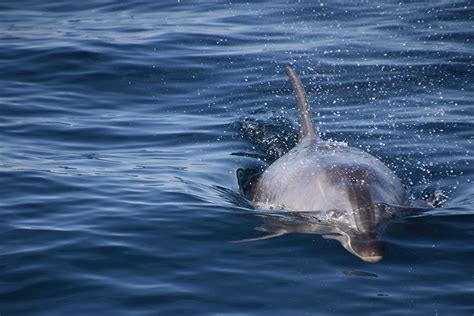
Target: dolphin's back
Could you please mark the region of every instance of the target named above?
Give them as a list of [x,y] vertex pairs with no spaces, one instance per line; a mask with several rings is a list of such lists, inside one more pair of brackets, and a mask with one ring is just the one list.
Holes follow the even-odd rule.
[[372,206],[377,203],[382,203],[392,205],[402,205],[405,199],[403,187],[396,175],[375,157],[361,150],[344,145],[325,142],[307,137],[289,152],[270,165],[255,183],[252,189],[252,199],[265,209],[274,207],[297,211],[353,210]]

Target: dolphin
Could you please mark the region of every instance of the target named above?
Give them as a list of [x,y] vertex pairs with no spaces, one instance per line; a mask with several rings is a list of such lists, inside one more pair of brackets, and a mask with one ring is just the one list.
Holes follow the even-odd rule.
[[391,207],[403,207],[407,205],[407,194],[399,178],[377,158],[360,149],[349,146],[345,143],[325,141],[320,138],[313,122],[309,102],[300,79],[292,68],[287,67],[286,72],[295,90],[299,121],[299,141],[295,147],[275,161],[249,183],[250,198],[258,209],[276,209],[295,214],[297,221],[274,221],[263,225],[260,230],[270,233],[270,235],[250,240],[266,239],[292,232],[319,233],[325,238],[338,240],[344,248],[364,261],[374,263],[380,261],[383,256],[383,244],[377,237],[377,230],[391,215]]

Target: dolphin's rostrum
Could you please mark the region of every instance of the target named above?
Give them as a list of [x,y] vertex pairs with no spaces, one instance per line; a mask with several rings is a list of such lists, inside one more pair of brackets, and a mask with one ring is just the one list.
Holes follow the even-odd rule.
[[359,149],[348,146],[344,143],[328,142],[320,139],[312,121],[308,99],[300,80],[295,71],[288,66],[287,73],[295,90],[299,117],[299,142],[293,149],[270,165],[258,178],[252,181],[250,191],[251,198],[259,209],[280,209],[307,217],[313,214],[324,215],[326,225],[316,224],[299,220],[297,225],[277,223],[263,225],[260,229],[276,236],[291,232],[307,232],[324,234],[323,237],[338,240],[348,251],[367,262],[379,262],[383,255],[383,244],[377,237],[377,227],[390,216],[386,206],[406,206],[406,193],[398,177],[377,158]]

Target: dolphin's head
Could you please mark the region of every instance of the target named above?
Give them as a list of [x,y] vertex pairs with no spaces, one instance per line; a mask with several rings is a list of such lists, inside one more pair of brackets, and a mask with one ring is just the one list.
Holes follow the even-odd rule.
[[369,235],[370,236],[357,236],[352,238],[348,238],[348,242],[346,245],[342,245],[349,251],[364,261],[371,263],[375,263],[380,261],[383,257],[384,244],[374,236],[373,237]]
[[381,260],[383,256],[384,245],[383,242],[377,239],[377,233],[378,223],[381,217],[385,216],[382,212],[383,207],[374,204],[369,207],[356,209],[352,211],[352,218],[354,225],[347,233],[343,234],[344,237],[341,243],[347,250],[366,262],[375,263]]
[[376,234],[354,234],[342,233],[339,235],[323,235],[327,239],[335,239],[339,241],[344,248],[354,255],[358,257],[362,260],[366,262],[373,263],[379,262],[383,258],[383,254],[384,246],[383,242],[377,239]]

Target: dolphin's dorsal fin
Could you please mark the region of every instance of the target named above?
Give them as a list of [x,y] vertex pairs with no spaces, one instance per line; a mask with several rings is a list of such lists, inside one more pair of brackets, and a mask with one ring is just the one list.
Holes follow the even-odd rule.
[[309,136],[318,138],[314,125],[312,118],[309,102],[300,79],[296,73],[289,65],[286,69],[286,72],[292,84],[295,91],[298,112],[299,118],[299,124],[300,128],[299,133],[299,140],[302,140],[304,137]]

